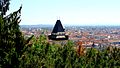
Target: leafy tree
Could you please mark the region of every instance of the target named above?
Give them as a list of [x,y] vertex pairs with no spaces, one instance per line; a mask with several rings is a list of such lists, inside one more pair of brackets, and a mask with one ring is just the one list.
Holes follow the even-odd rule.
[[9,3],[10,5],[9,1],[11,0],[0,0],[0,66],[3,68],[15,68],[19,67],[20,61],[21,57],[22,59],[23,54],[26,50],[28,47],[27,43],[29,42],[32,37],[32,36],[28,39],[26,40],[22,34],[19,28],[19,24],[21,20],[20,19],[22,6],[21,5],[20,9],[6,16],[6,13],[9,8]]
[[94,48],[92,48],[88,49],[86,54],[81,56],[81,55],[76,54],[78,53],[74,48],[74,43],[71,41],[66,41],[68,42],[64,45],[60,44],[59,45],[53,44],[49,44],[49,42],[47,42],[47,40],[44,35],[40,35],[39,38],[34,38],[36,37],[32,38],[33,43],[31,48],[30,46],[25,53],[23,54],[25,54],[25,58],[23,59],[21,63],[21,67],[26,68],[43,68],[41,67],[50,68],[94,68],[98,67],[96,68],[101,68],[105,67],[112,68],[118,67],[119,68],[120,60],[119,55],[120,57],[120,49],[118,48],[113,48],[112,50],[106,49],[104,51],[100,51]]

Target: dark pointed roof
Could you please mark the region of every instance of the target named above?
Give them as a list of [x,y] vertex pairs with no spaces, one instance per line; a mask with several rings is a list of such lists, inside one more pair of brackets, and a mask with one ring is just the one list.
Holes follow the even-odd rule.
[[64,32],[64,29],[62,25],[60,20],[57,20],[52,32],[52,33],[63,32]]
[[[48,38],[51,40],[68,40],[69,36],[68,38],[68,35],[65,35],[65,31],[63,30],[65,30],[62,25],[60,20],[57,20],[52,32],[50,36],[49,34]],[[59,32],[63,32],[64,33],[59,33]]]

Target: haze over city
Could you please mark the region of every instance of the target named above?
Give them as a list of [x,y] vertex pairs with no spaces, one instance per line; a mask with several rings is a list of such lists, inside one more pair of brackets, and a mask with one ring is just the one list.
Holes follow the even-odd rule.
[[19,9],[19,7],[22,3],[23,8],[22,9],[22,17],[21,15],[22,23],[21,21],[20,25],[30,25],[47,24],[51,24],[51,25],[55,24],[56,20],[59,19],[60,19],[63,24],[74,25],[120,25],[120,0],[23,0],[25,1],[21,0],[17,1],[15,0],[11,0],[11,5],[9,6],[13,8],[10,8],[10,12],[14,11],[15,10]]

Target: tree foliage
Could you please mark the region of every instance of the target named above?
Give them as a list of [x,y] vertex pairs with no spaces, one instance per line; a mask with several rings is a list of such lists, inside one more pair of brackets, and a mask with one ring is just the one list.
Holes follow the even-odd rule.
[[7,10],[9,10],[9,6],[10,2],[9,1],[11,0],[0,0],[0,12],[2,13],[0,13],[2,16],[6,14]]
[[10,68],[14,68],[19,67],[20,59],[25,51],[26,51],[27,47],[28,47],[27,44],[31,38],[31,36],[28,40],[24,39],[24,37],[21,32],[19,28],[19,24],[21,20],[20,21],[21,11],[22,6],[21,8],[20,6],[20,9],[6,16],[6,13],[9,8],[9,0],[0,0],[0,14],[1,12],[0,17],[0,66],[3,68],[7,68],[5,67]]
[[[113,48],[113,46],[111,51],[110,48],[104,49],[106,50],[100,51],[98,50],[93,48],[87,49],[87,51],[85,55],[80,55],[76,54],[78,53],[74,48],[74,43],[71,42],[73,41],[69,41],[64,45],[49,44],[46,40],[47,39],[43,36],[40,36],[36,41],[36,38],[31,39],[33,40],[33,42],[32,47],[27,50],[29,51],[26,51],[24,60],[22,60],[21,65],[22,63],[21,67],[26,68],[39,68],[43,67],[48,68],[105,68],[103,67],[112,68],[118,68],[120,64],[120,48]],[[22,64],[23,63],[25,64]]]

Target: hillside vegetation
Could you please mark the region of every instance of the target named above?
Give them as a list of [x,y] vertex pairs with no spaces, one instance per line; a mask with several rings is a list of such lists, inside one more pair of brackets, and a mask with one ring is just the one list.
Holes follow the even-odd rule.
[[21,59],[21,65],[20,65],[21,67],[34,68],[39,68],[43,67],[52,68],[65,68],[63,67],[68,68],[104,68],[102,67],[111,68],[119,68],[120,66],[120,50],[119,48],[115,48],[109,47],[106,49],[102,51],[96,50],[98,49],[90,48],[92,49],[87,49],[87,51],[84,55],[80,56],[73,47],[74,47],[74,43],[71,42],[73,41],[68,41],[67,44],[63,45],[59,45],[53,44],[55,45],[51,44],[53,45],[49,44],[46,40],[46,37],[42,35],[41,35],[37,41],[36,38],[34,38],[32,39],[33,43],[31,48],[30,46],[27,51],[24,53],[24,57],[22,61]]

